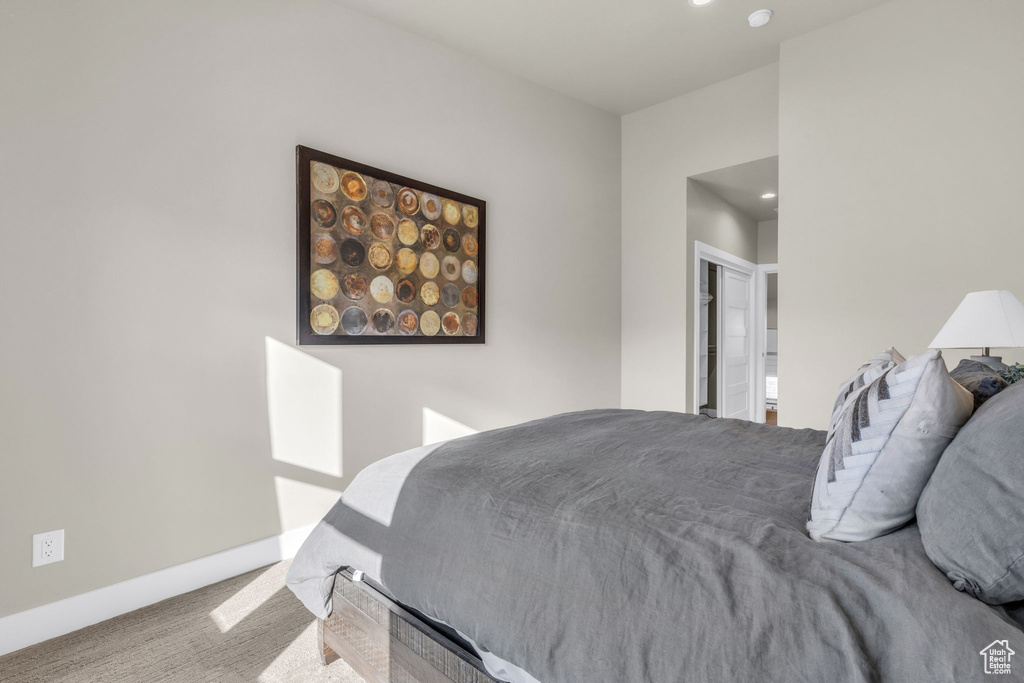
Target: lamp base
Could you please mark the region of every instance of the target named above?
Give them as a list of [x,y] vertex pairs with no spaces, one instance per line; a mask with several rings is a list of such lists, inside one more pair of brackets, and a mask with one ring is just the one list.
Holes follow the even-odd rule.
[[981,356],[971,355],[971,360],[980,362],[994,370],[1001,372],[1007,370],[1009,366],[1003,363],[1001,357],[985,356]]

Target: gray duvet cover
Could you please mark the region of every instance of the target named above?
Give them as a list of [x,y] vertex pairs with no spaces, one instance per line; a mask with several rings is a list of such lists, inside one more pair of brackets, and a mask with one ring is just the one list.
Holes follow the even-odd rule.
[[[1005,639],[1024,656],[1024,634],[1007,613],[955,590],[925,554],[915,525],[875,540],[853,544],[812,542],[805,530],[814,471],[824,443],[824,432],[769,427],[736,420],[711,420],[678,413],[606,410],[567,414],[459,439],[440,446],[410,470],[388,526],[372,521],[340,502],[323,521],[381,555],[381,582],[400,602],[454,627],[482,647],[547,683],[582,681],[986,681],[980,651],[992,641]],[[303,547],[303,566],[324,566],[321,589],[340,561],[322,538]],[[299,584],[292,587],[308,605],[317,599]]]

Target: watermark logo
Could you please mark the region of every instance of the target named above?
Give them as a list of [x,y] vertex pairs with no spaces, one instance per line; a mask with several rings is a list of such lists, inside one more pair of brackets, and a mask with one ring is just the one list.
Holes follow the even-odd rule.
[[1011,659],[1016,653],[1010,648],[1007,640],[996,640],[981,650],[979,654],[984,658],[984,674],[1011,674]]

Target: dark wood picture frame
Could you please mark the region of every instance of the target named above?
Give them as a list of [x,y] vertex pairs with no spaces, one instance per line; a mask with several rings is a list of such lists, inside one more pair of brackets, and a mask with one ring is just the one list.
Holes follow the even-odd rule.
[[[296,246],[297,300],[296,304],[297,340],[298,345],[396,344],[485,344],[486,204],[483,200],[300,145],[296,149]],[[478,211],[478,224],[475,230],[478,250],[474,257],[477,267],[477,280],[473,284],[477,292],[476,316],[478,321],[476,335],[448,335],[442,330],[434,336],[423,334],[407,335],[397,334],[344,334],[340,328],[336,334],[317,334],[310,323],[312,310],[311,277],[312,273],[311,174],[311,162],[317,162],[372,178],[476,207]]]

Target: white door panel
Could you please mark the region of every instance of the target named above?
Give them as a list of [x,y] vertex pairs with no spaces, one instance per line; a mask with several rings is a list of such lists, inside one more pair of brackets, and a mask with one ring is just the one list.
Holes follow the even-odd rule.
[[724,365],[721,372],[720,415],[724,417],[753,420],[751,407],[752,373],[750,362],[750,350],[753,339],[753,316],[752,297],[753,277],[749,274],[722,265],[723,274],[721,291],[723,324],[723,338],[720,343],[724,350],[722,361]]

